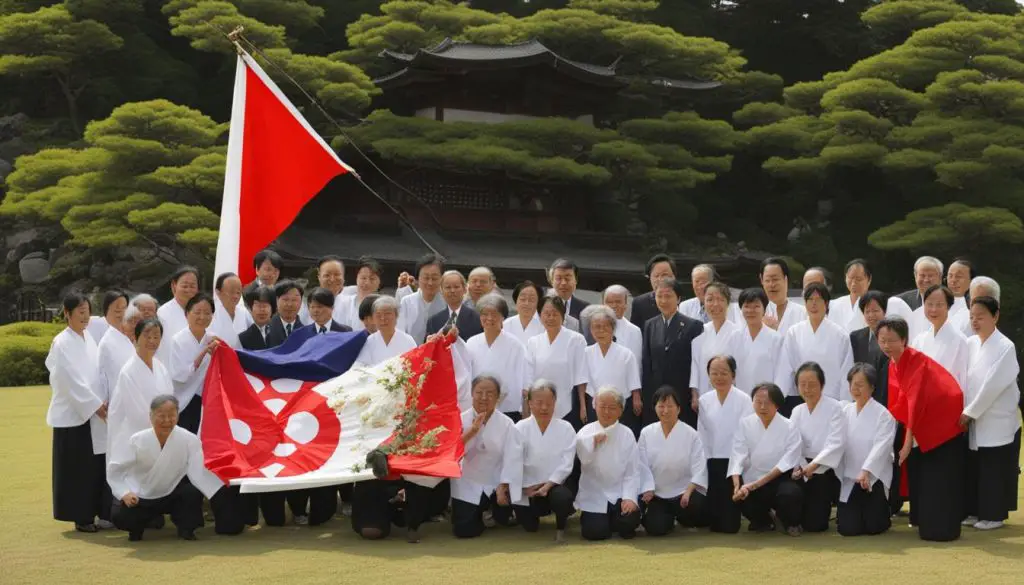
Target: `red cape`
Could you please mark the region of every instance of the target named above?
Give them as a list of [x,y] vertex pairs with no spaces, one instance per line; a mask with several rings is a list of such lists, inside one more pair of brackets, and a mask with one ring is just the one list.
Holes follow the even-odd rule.
[[888,407],[893,417],[911,431],[921,450],[927,452],[939,446],[963,432],[959,422],[964,407],[963,392],[958,383],[944,367],[923,353],[908,347],[901,356],[899,362],[890,361]]

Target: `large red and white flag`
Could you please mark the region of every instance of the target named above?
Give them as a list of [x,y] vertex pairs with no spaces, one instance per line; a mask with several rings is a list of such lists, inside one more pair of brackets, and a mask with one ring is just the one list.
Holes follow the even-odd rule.
[[302,208],[334,178],[344,173],[353,172],[315,131],[277,86],[247,53],[238,56],[232,108],[219,236],[214,273],[236,272],[244,283],[256,277],[251,261],[255,254],[275,240],[294,220]]

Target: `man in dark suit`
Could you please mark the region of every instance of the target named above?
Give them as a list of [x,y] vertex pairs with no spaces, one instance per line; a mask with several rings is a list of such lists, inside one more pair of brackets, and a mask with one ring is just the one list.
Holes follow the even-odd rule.
[[301,307],[304,288],[294,280],[284,280],[277,283],[275,289],[277,308],[277,314],[272,317],[270,324],[270,331],[267,337],[267,347],[272,348],[280,345],[296,330],[306,325],[299,318],[298,314]]
[[276,297],[272,288],[262,286],[244,295],[245,302],[255,323],[238,335],[243,348],[249,350],[259,350],[266,349],[271,327],[271,321],[276,311]]
[[683,284],[672,278],[660,280],[655,289],[655,299],[660,313],[646,322],[643,328],[643,344],[641,390],[643,405],[642,426],[658,421],[652,396],[661,387],[667,385],[675,389],[682,405],[679,419],[695,428],[697,423],[696,401],[689,386],[690,379],[691,341],[703,333],[703,323],[684,316],[677,311],[683,291]]
[[307,304],[312,322],[303,328],[311,329],[313,334],[324,334],[328,332],[352,332],[351,327],[337,323],[333,318],[333,313],[336,296],[332,291],[326,288],[316,287],[307,294]]
[[[578,320],[582,311],[589,304],[574,295],[578,282],[579,271],[577,266],[572,260],[560,258],[553,262],[548,272],[549,281],[555,293],[562,299],[566,306],[566,314]],[[581,331],[586,337],[588,332]],[[585,330],[587,327],[580,327]]]
[[914,275],[917,288],[900,294],[897,296],[908,304],[911,310],[915,310],[923,305],[923,295],[926,290],[933,285],[942,283],[943,267],[942,262],[935,258],[930,256],[923,256],[918,258],[914,265]]
[[646,265],[644,274],[650,281],[652,290],[633,298],[630,317],[630,321],[642,330],[648,320],[660,314],[655,299],[655,292],[658,282],[666,278],[676,278],[676,265],[673,259],[668,254],[656,254],[649,259]]
[[457,271],[451,270],[444,273],[441,280],[441,292],[448,307],[435,313],[428,318],[426,328],[428,335],[441,331],[450,319],[453,313],[456,315],[455,324],[458,330],[459,337],[465,341],[482,332],[482,327],[479,314],[466,299],[466,283],[462,274]]
[[282,257],[274,251],[269,249],[266,249],[259,252],[254,256],[253,263],[254,268],[257,274],[257,278],[246,286],[243,290],[243,294],[254,292],[260,286],[265,286],[273,288],[279,280],[284,264]]

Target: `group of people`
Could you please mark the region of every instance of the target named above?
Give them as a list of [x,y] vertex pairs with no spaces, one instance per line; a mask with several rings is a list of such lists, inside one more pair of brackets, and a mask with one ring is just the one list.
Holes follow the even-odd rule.
[[[321,524],[341,510],[363,538],[383,538],[399,525],[417,542],[421,524],[448,512],[454,536],[477,537],[489,526],[517,524],[536,532],[542,516],[555,515],[556,540],[564,543],[567,520],[578,509],[581,535],[588,540],[633,536],[641,525],[648,535],[667,535],[677,524],[735,534],[745,516],[752,531],[821,532],[829,529],[836,506],[836,530],[846,536],[884,533],[909,498],[911,523],[925,540],[955,540],[965,524],[981,530],[999,528],[1016,507],[1020,426],[1015,345],[998,330],[1000,286],[959,259],[945,272],[936,258],[922,257],[914,266],[916,289],[891,297],[871,289],[871,269],[865,260],[851,260],[844,273],[848,295],[833,299],[827,272],[812,267],[804,275],[801,304],[789,299],[789,266],[780,258],[765,258],[758,273],[761,286],[733,294],[709,264],[693,267],[689,300],[672,257],[656,254],[645,266],[652,290],[634,297],[619,284],[602,291],[602,304],[589,306],[575,295],[579,274],[575,263],[560,258],[546,271],[547,287],[527,280],[514,286],[509,304],[489,268],[477,267],[465,276],[431,254],[398,279],[395,296],[381,294],[382,267],[371,258],[359,259],[354,286],[345,286],[345,262],[333,255],[316,263],[318,286],[307,291],[300,281],[281,278],[283,260],[267,249],[253,259],[258,278],[245,286],[235,273],[217,275],[213,297],[200,291],[199,271],[185,266],[171,276],[172,299],[159,307],[153,297],[112,291],[104,295],[100,316],[92,317],[90,299],[73,292],[63,302],[68,328],[55,339],[47,361],[54,393],[47,419],[53,428],[54,516],[86,532],[117,526],[139,540],[144,529],[158,527],[167,512],[184,539],[203,523],[202,497],[208,497],[217,533],[238,534],[248,524],[284,525],[287,506],[296,524]],[[240,494],[204,469],[198,433],[206,368],[220,343],[252,351],[276,347],[303,326],[318,334],[364,330],[369,334],[356,363],[373,366],[441,335],[451,335],[465,450],[461,477],[366,481],[348,486],[255,495]]]

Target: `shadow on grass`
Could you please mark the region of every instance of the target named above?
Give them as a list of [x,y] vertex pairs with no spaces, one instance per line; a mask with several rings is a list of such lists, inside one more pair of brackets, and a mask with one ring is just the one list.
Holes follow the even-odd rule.
[[[172,524],[161,530],[148,530],[142,542],[129,543],[126,533],[115,531],[87,534],[70,531],[63,533],[64,538],[110,548],[131,550],[128,557],[153,562],[174,562],[202,556],[249,557],[281,551],[300,551],[312,554],[341,552],[348,555],[394,559],[410,559],[420,557],[478,558],[499,553],[561,553],[602,546],[584,541],[579,535],[578,523],[569,521],[569,546],[553,545],[554,528],[552,523],[543,523],[539,533],[527,534],[517,527],[488,529],[482,537],[467,540],[454,538],[447,523],[434,523],[421,527],[422,543],[409,545],[404,539],[404,529],[393,528],[389,539],[368,542],[354,533],[347,519],[338,517],[319,527],[259,527],[235,536],[217,536],[210,525],[196,532],[200,540],[192,542],[178,540]],[[1024,526],[1009,525],[997,531],[983,532],[967,527],[958,541],[946,543],[927,542],[919,539],[915,530],[902,525],[883,535],[847,538],[832,532],[791,537],[778,533],[757,534],[744,532],[735,535],[713,534],[705,530],[694,532],[678,529],[667,537],[648,537],[642,534],[629,542],[614,537],[603,545],[629,547],[647,554],[699,552],[701,548],[733,549],[738,553],[762,550],[808,552],[824,552],[900,556],[917,549],[974,549],[993,556],[1014,559],[1024,558]]]

